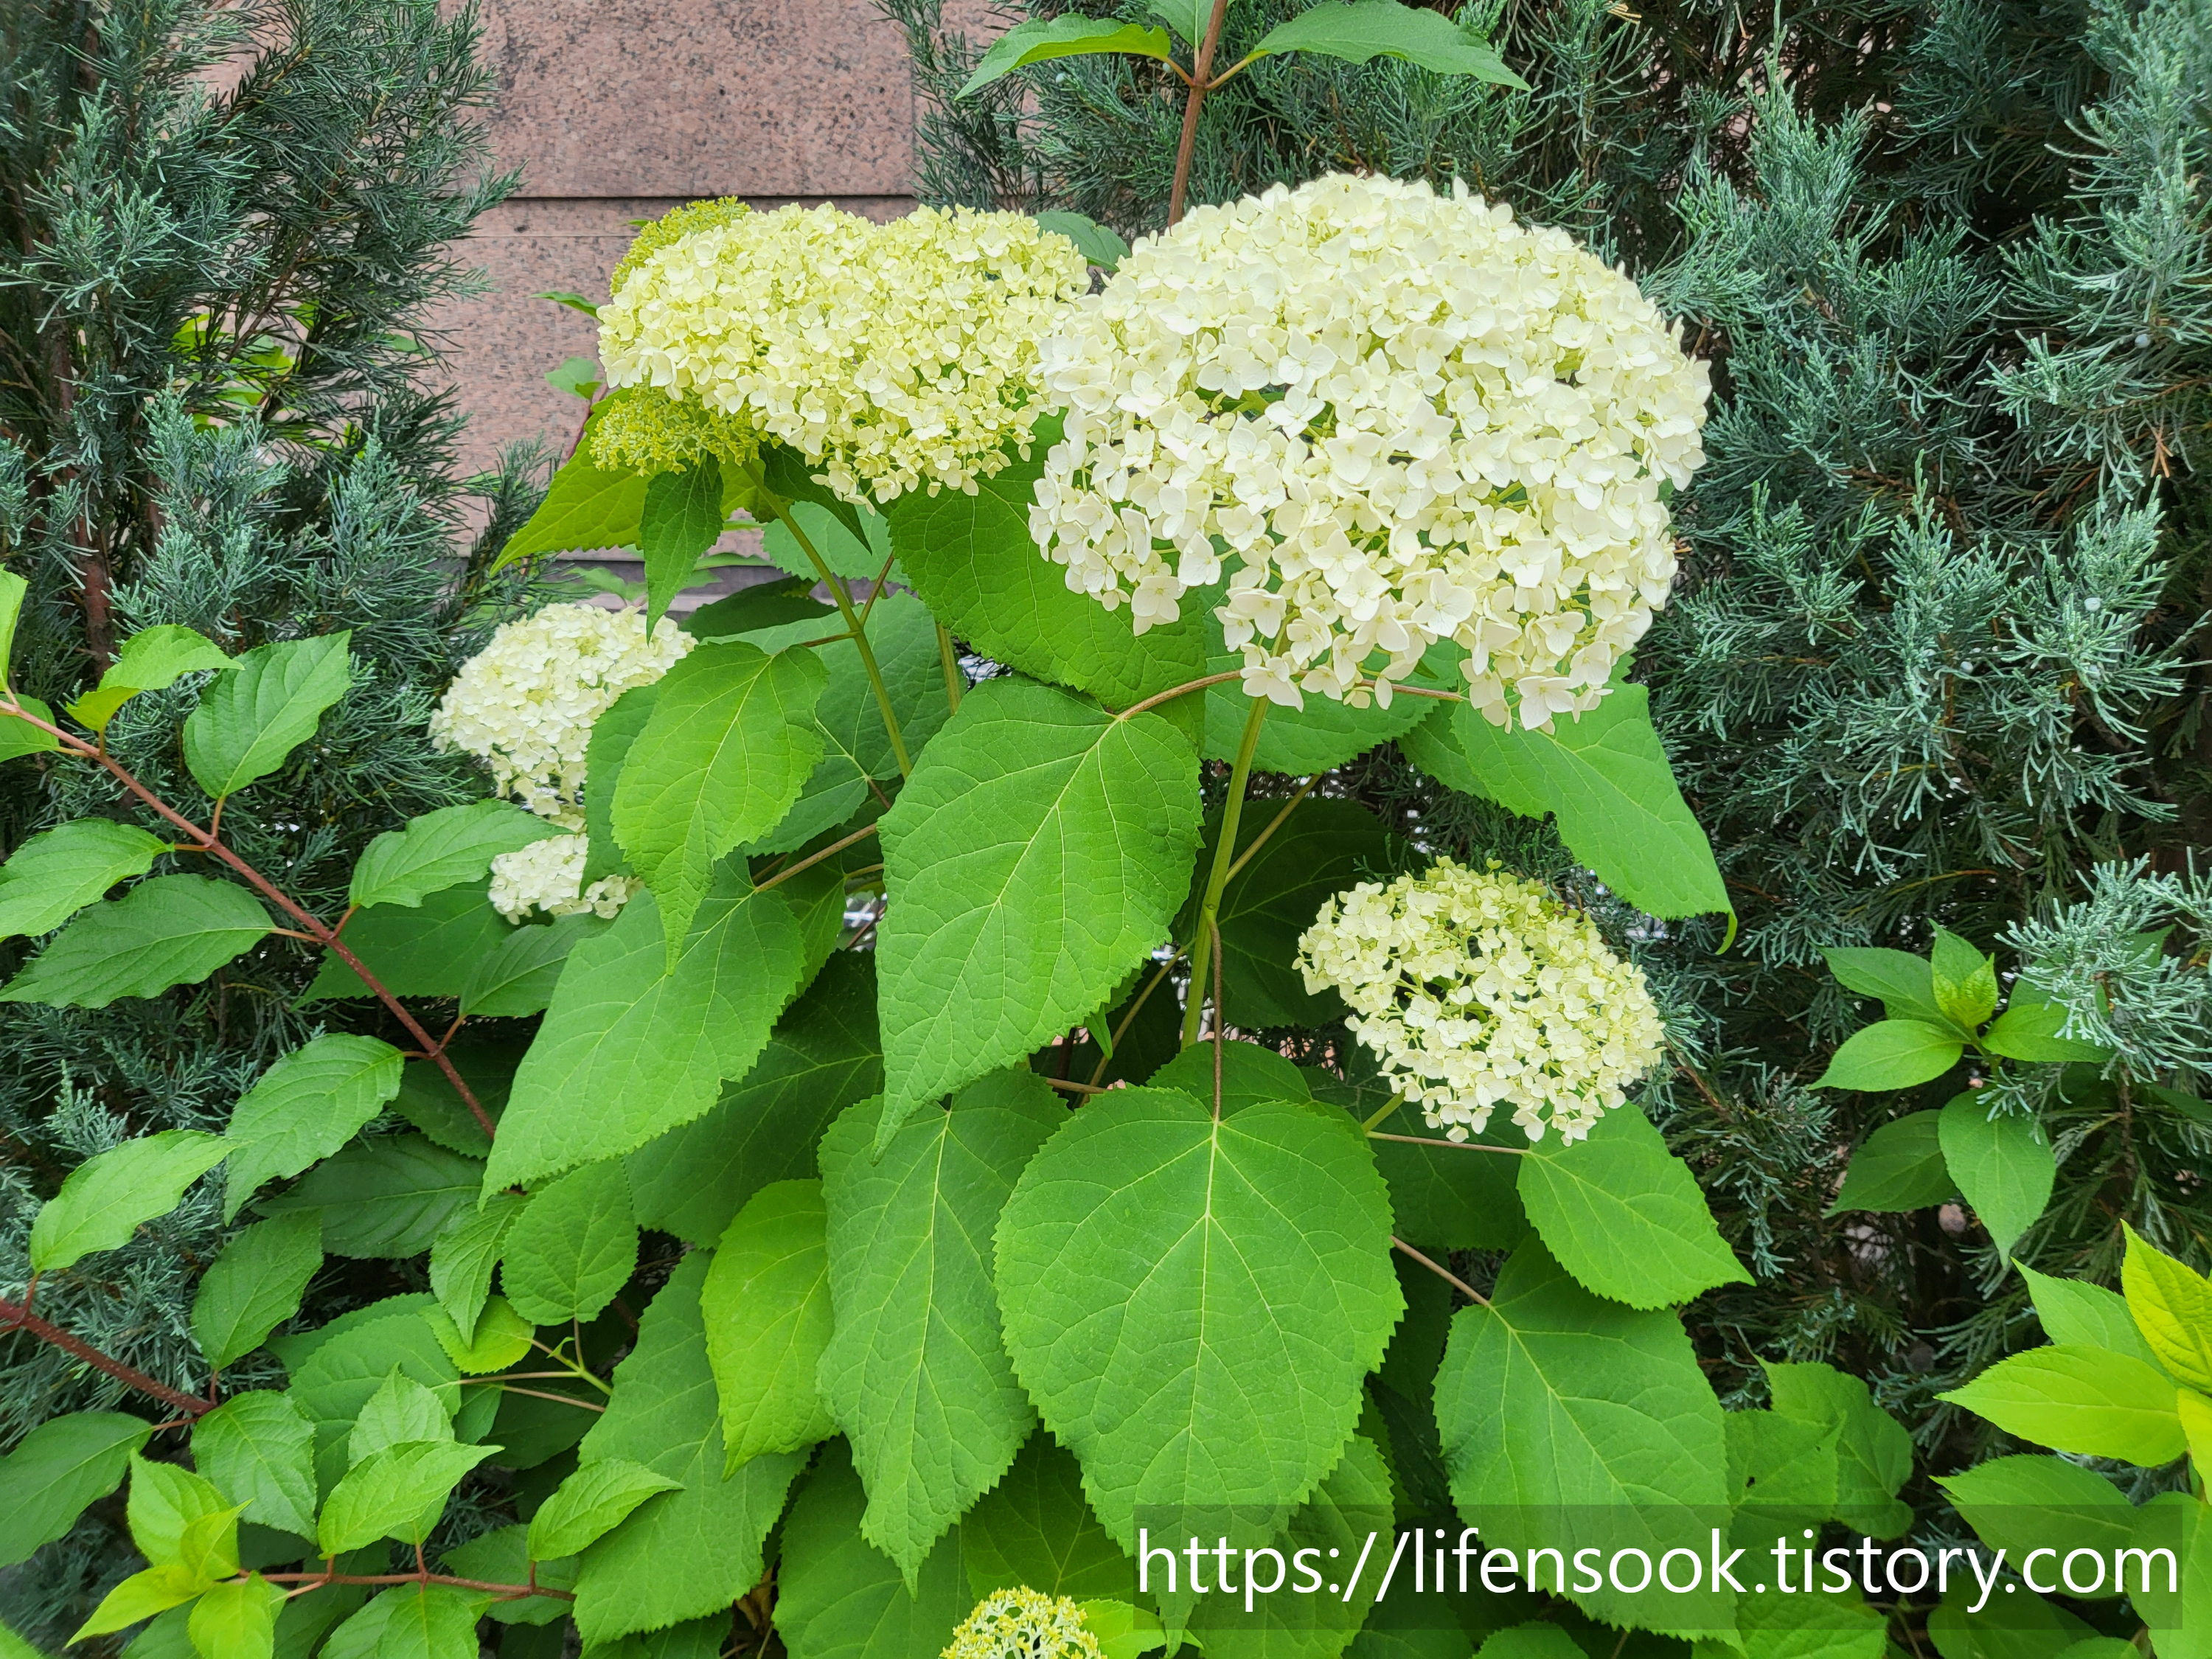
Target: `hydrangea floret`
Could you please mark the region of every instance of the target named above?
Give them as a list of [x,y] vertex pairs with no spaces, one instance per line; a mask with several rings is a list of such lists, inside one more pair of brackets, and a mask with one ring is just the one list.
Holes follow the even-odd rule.
[[[550,606],[524,620],[504,624],[456,676],[430,720],[430,734],[439,749],[475,755],[491,770],[495,789],[563,829],[581,832],[585,823],[581,801],[592,725],[626,690],[658,681],[696,642],[665,617],[648,635],[641,611],[574,604]],[[636,889],[635,879],[615,875],[583,887],[588,837],[574,832],[501,854],[492,861],[491,902],[512,921],[537,909],[556,915],[586,911],[611,916]]]
[[1480,872],[1441,857],[1425,872],[1382,884],[1363,883],[1331,900],[1301,939],[1298,963],[1310,993],[1333,987],[1354,1010],[1347,1025],[1377,1058],[1385,1079],[1454,1141],[1483,1132],[1501,1102],[1533,1142],[1552,1127],[1569,1143],[1582,1138],[1661,1058],[1665,1030],[1640,969],[1617,957],[1587,917],[1565,907],[1540,884],[1492,868]]
[[651,388],[681,404],[748,421],[757,432],[794,447],[820,468],[820,480],[848,501],[884,503],[915,488],[973,489],[1026,446],[1042,414],[1036,341],[1060,310],[1088,285],[1087,263],[1071,240],[1018,214],[925,208],[883,225],[830,207],[792,207],[714,220],[632,258],[600,312],[600,358],[613,387]]
[[1380,702],[1437,640],[1458,642],[1473,701],[1493,723],[1547,727],[1553,714],[1595,707],[1614,667],[1667,599],[1677,566],[1666,501],[1699,465],[1709,376],[1635,284],[1559,230],[1519,225],[1507,208],[1389,179],[1335,175],[1194,212],[1168,233],[1140,241],[1097,295],[1079,300],[1041,344],[1044,389],[1068,414],[1036,492],[1030,530],[1073,589],[1132,612],[1136,632],[1178,618],[1185,594],[1206,589],[1251,695],[1302,708],[1304,694]]
[[995,1591],[983,1600],[957,1629],[941,1659],[1100,1659],[1102,1650],[1079,1607],[1070,1599],[1048,1596],[1024,1586]]

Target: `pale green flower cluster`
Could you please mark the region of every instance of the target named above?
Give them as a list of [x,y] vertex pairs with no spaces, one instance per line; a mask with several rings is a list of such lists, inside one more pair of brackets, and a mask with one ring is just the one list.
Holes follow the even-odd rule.
[[956,1631],[952,1643],[943,1651],[942,1659],[1099,1659],[1103,1650],[1088,1627],[1081,1609],[1070,1599],[1051,1597],[1023,1586],[995,1592],[983,1600]]
[[1559,231],[1516,225],[1509,209],[1386,179],[1338,175],[1194,212],[1170,231],[1139,242],[1098,295],[1082,299],[1041,344],[1046,394],[1069,411],[1036,494],[1031,533],[1075,590],[1132,610],[1136,632],[1176,618],[1185,593],[1227,583],[1208,599],[1243,661],[1246,691],[1295,707],[1309,691],[1362,705],[1370,684],[1379,702],[1440,638],[1464,645],[1472,699],[1494,723],[1548,726],[1553,714],[1595,707],[1615,665],[1667,600],[1677,566],[1666,500],[1699,465],[1709,375],[1632,283]]
[[915,488],[973,489],[1028,441],[1041,414],[1036,343],[1060,310],[1087,285],[1087,264],[1071,241],[1020,215],[924,209],[883,225],[834,209],[792,207],[714,222],[654,249],[624,272],[600,314],[600,358],[613,386],[649,388],[729,416],[743,410],[756,429],[805,453],[826,484],[848,501],[886,502]]
[[1588,918],[1565,907],[1540,884],[1494,869],[1482,873],[1440,858],[1425,872],[1382,884],[1365,882],[1330,901],[1301,939],[1298,962],[1310,992],[1334,988],[1355,1012],[1347,1022],[1397,1092],[1455,1141],[1481,1133],[1501,1102],[1533,1142],[1553,1127],[1569,1142],[1580,1139],[1661,1059],[1665,1031],[1640,969],[1613,955]]
[[[462,666],[431,718],[428,730],[438,748],[469,753],[487,763],[498,791],[563,829],[581,832],[588,744],[592,724],[625,690],[656,682],[696,641],[665,617],[648,636],[642,611],[576,604],[553,606],[498,629],[484,649]],[[611,916],[636,888],[630,878],[613,876],[581,890],[587,843],[581,833],[543,841],[493,860],[490,896],[496,908],[514,920],[537,908],[556,915],[587,910]]]

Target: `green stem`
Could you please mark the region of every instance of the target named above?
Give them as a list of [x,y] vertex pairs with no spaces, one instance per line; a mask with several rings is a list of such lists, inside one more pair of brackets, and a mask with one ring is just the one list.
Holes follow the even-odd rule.
[[836,576],[783,500],[768,489],[757,475],[760,498],[771,505],[771,509],[808,557],[832,595],[856,648],[878,705],[902,778],[911,775],[912,765],[882,672],[866,635],[863,618],[856,613],[843,583]]
[[1236,839],[1253,761],[1268,703],[1264,697],[1255,697],[1229,781],[1221,826],[1191,948],[1192,975],[1182,1036],[1182,1046],[1188,1048],[1197,1041],[1213,933],[1223,892],[1235,860]]

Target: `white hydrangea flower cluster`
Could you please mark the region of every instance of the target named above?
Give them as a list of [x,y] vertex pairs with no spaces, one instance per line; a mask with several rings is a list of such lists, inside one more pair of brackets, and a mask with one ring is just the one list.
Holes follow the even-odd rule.
[[829,206],[745,215],[684,236],[636,263],[599,311],[600,357],[613,386],[650,386],[732,415],[745,410],[755,425],[820,465],[822,481],[847,501],[884,502],[918,487],[969,491],[1006,464],[1007,441],[1024,448],[1042,413],[1036,342],[1056,314],[1088,285],[1088,265],[1072,241],[1018,214],[923,209],[881,226]]
[[1348,1026],[1376,1057],[1393,1087],[1455,1141],[1481,1133],[1501,1101],[1533,1142],[1554,1127],[1569,1143],[1582,1138],[1661,1059],[1665,1031],[1640,969],[1613,955],[1588,918],[1567,908],[1539,884],[1495,870],[1478,872],[1440,858],[1426,872],[1382,884],[1365,882],[1330,901],[1301,939],[1298,962],[1310,992],[1334,987],[1355,1010]]
[[1516,225],[1509,209],[1386,179],[1334,175],[1193,213],[1167,234],[1140,241],[1098,295],[1080,300],[1041,344],[1045,392],[1070,411],[1036,493],[1031,533],[1075,590],[1132,610],[1136,632],[1176,618],[1185,592],[1228,580],[1215,611],[1243,660],[1245,690],[1294,707],[1308,691],[1364,705],[1370,678],[1379,702],[1439,638],[1462,643],[1473,700],[1494,723],[1548,726],[1553,714],[1595,707],[1620,654],[1637,642],[1677,571],[1666,500],[1699,466],[1709,376],[1636,287],[1560,231]]
[[1090,1630],[1081,1608],[1071,1599],[1051,1597],[1024,1586],[996,1591],[983,1600],[956,1631],[940,1659],[1101,1659],[1102,1648]]
[[[642,611],[576,604],[553,606],[498,629],[485,648],[463,665],[431,717],[429,731],[438,748],[470,753],[488,763],[497,788],[548,821],[575,832],[585,828],[581,801],[592,726],[625,690],[656,681],[694,646],[694,639],[665,617],[648,636]],[[611,917],[641,884],[619,875],[582,887],[588,839],[579,832],[537,842],[492,860],[491,902],[507,917],[517,921],[535,908],[556,915],[587,911]]]

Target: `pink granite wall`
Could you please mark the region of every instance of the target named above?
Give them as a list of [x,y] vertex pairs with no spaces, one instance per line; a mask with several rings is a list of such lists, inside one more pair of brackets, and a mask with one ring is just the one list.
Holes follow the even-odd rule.
[[877,216],[908,209],[913,105],[902,35],[865,0],[483,0],[484,52],[499,80],[491,135],[500,164],[524,169],[520,193],[482,221],[466,251],[485,267],[494,291],[450,313],[454,368],[471,422],[466,458],[479,465],[506,441],[540,434],[565,446],[581,405],[541,378],[567,356],[592,356],[594,334],[588,318],[530,295],[562,289],[599,299],[637,220],[696,198],[738,195],[762,205],[827,200]]

